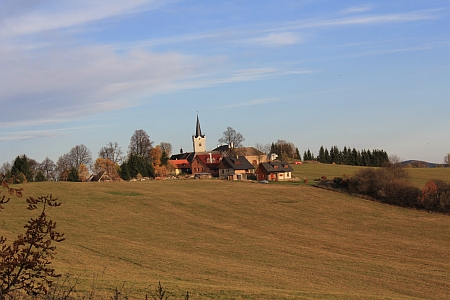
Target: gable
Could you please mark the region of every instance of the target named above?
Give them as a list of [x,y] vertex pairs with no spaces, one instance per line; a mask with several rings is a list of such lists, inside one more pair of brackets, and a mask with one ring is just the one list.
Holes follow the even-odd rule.
[[258,167],[259,170],[268,173],[275,173],[288,172],[292,172],[293,170],[289,163],[285,162],[262,162]]

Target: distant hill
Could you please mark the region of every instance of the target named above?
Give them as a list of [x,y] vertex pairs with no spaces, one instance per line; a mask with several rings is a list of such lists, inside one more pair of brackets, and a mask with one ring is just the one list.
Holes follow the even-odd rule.
[[426,167],[430,168],[439,167],[443,167],[444,165],[445,164],[430,163],[430,162],[415,160],[407,160],[400,163],[404,166],[408,165],[412,165],[414,167]]

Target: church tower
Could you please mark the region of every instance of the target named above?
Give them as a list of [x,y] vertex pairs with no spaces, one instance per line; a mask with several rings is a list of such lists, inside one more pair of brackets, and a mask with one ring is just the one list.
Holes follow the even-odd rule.
[[198,114],[197,115],[196,131],[195,135],[192,136],[194,152],[197,153],[207,152],[206,151],[206,136],[204,135],[202,135]]

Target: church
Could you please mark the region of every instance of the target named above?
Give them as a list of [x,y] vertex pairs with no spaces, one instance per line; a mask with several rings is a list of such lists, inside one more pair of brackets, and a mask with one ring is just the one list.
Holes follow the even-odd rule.
[[[228,152],[223,149],[228,149],[229,145],[222,145],[213,150],[208,152],[206,146],[206,135],[202,133],[198,113],[197,115],[195,134],[192,136],[193,148],[193,152],[184,152],[181,148],[179,154],[175,154],[171,156],[169,162],[175,171],[175,175],[183,174],[191,174],[197,177],[218,177],[222,175],[225,177],[232,177],[237,172],[243,173],[236,177],[237,178],[246,178],[246,176],[241,176],[242,174],[253,173],[255,168],[260,162],[265,161],[265,154],[252,147],[243,147],[238,149],[237,156],[233,158],[228,157]],[[237,160],[239,164],[235,164],[226,163],[225,158]],[[247,159],[251,159],[251,164]]]
[[[171,156],[169,162],[174,168],[177,175],[181,173],[193,174],[200,173],[208,170],[215,174],[215,162],[219,160],[218,154],[207,153],[206,146],[206,135],[202,133],[199,118],[197,114],[195,135],[192,135],[193,148],[193,152],[185,152],[181,148],[179,154],[175,154]],[[210,164],[214,161],[213,165]]]

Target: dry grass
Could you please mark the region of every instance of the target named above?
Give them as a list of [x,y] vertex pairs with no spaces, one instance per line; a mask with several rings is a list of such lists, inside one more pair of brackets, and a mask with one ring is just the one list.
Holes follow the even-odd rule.
[[[450,293],[450,217],[375,203],[303,185],[249,183],[217,181],[174,180],[170,181],[108,183],[34,183],[25,185],[27,194],[36,195],[51,192],[63,201],[63,206],[50,212],[68,239],[58,246],[59,254],[54,260],[58,270],[80,277],[79,289],[90,290],[95,277],[95,286],[102,290],[123,286],[126,293],[132,295],[154,289],[158,281],[180,298],[188,289],[192,299],[449,299]],[[22,209],[26,206],[22,200],[14,200],[0,216],[0,233],[12,236],[32,213]],[[316,171],[319,175],[333,176],[323,170]]]
[[[303,164],[301,165],[292,165],[294,170],[293,177],[297,177],[301,179],[307,178],[310,183],[315,179],[325,175],[327,178],[331,179],[335,177],[351,176],[365,167],[340,165],[320,164]],[[407,168],[408,172],[410,175],[410,181],[420,188],[423,188],[428,181],[432,179],[439,179],[450,183],[450,168],[446,168]]]

